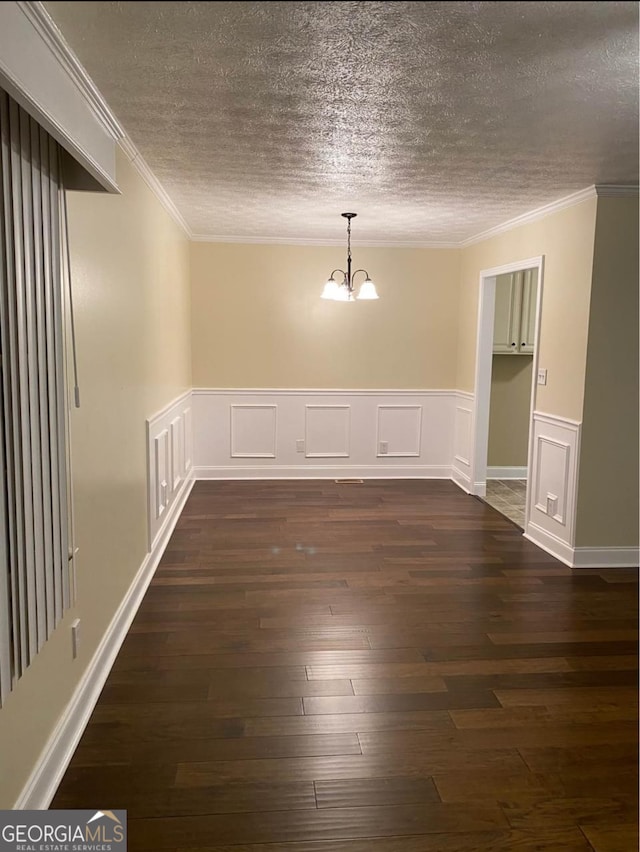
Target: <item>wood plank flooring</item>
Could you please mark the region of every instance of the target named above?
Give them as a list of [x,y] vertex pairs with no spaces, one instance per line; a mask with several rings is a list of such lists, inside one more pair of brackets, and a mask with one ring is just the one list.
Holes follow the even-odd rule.
[[572,571],[524,540],[518,528],[485,504],[445,481],[370,481],[357,486],[320,481],[198,482],[192,493],[52,806],[56,808],[127,808],[132,852],[519,852],[630,852],[637,849],[637,571]]

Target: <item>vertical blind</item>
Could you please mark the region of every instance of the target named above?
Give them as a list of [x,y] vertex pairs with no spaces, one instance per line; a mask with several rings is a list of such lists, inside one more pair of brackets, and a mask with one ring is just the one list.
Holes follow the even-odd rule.
[[63,307],[60,223],[61,174],[59,146],[13,99],[0,89],[1,172],[0,177],[0,679],[0,704],[57,626],[71,600],[69,550]]

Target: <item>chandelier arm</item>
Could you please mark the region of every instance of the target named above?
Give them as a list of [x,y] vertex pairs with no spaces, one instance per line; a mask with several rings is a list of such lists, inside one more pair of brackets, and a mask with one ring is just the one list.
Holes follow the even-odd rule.
[[354,271],[352,276],[352,280],[354,280],[356,275],[360,272],[364,273],[366,277],[366,279],[369,279],[369,275],[366,269],[358,269]]
[[344,270],[337,268],[339,269],[335,269],[331,272],[330,279],[333,279],[334,274],[337,272],[341,273],[342,275],[346,277],[346,272],[345,274]]

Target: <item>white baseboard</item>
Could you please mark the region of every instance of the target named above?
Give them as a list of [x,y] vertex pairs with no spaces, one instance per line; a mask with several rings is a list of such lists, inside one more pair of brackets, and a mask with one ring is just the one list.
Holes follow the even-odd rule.
[[486,495],[486,480],[484,481],[473,482],[473,487],[471,493],[476,496],[484,498]]
[[573,560],[574,549],[565,542],[530,521],[525,528],[524,537],[551,555],[558,559],[569,567],[574,567]]
[[376,479],[451,479],[451,469],[447,466],[409,465],[351,465],[347,466],[315,465],[288,465],[236,466],[201,466],[193,469],[194,478],[200,480],[237,480],[314,479],[338,479],[351,478]]
[[91,715],[120,648],[125,638],[186,501],[193,486],[193,479],[190,475],[185,481],[164,521],[162,529],[151,552],[147,554],[130,587],[113,618],[58,724],[49,739],[30,777],[12,809],[47,809],[66,770]]
[[606,547],[602,548],[588,547],[574,547],[573,567],[578,568],[634,568],[639,566],[639,547]]
[[527,479],[528,470],[526,466],[522,467],[512,466],[507,466],[503,467],[499,466],[491,466],[487,468],[487,479]]
[[454,483],[460,487],[464,491],[468,494],[472,494],[472,485],[470,477],[466,474],[454,466],[450,471],[450,476]]
[[572,547],[530,521],[523,536],[571,568],[592,568],[596,569],[615,568],[634,568],[639,566],[640,552],[639,547]]

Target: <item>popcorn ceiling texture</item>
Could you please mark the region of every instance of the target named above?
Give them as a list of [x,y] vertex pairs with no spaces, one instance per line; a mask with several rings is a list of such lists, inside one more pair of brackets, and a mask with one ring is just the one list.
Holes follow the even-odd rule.
[[195,234],[255,238],[342,239],[342,210],[358,210],[353,239],[406,243],[458,241],[594,183],[637,182],[638,10],[636,2],[47,2],[45,6]]

